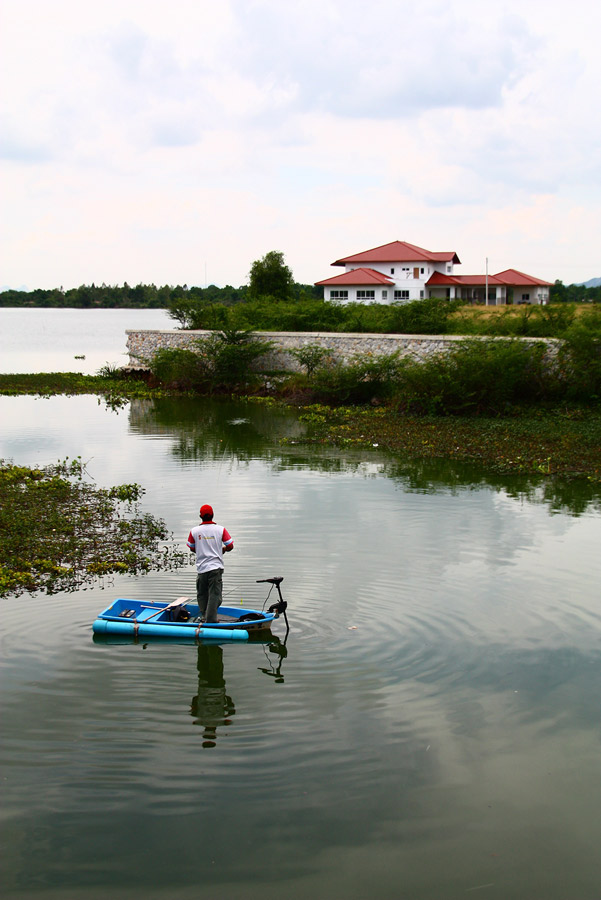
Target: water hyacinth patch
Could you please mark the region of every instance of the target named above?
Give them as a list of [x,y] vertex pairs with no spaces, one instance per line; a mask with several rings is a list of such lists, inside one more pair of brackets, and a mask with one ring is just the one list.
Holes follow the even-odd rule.
[[175,548],[164,521],[139,511],[138,504],[145,490],[138,484],[122,485],[107,489],[99,488],[87,481],[85,468],[80,459],[63,461],[43,468],[28,468],[0,460],[0,596],[17,595],[27,592],[44,591],[49,594],[59,591],[71,591],[93,582],[100,576],[117,572],[134,574],[151,570],[177,567],[188,563],[188,556]]

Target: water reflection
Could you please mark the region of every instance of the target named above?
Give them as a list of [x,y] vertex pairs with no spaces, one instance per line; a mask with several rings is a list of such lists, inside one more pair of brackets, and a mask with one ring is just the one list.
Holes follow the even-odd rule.
[[223,649],[220,645],[200,644],[197,651],[198,693],[192,699],[190,712],[194,719],[196,724],[202,727],[203,748],[215,748],[217,740],[217,730],[220,726],[224,727],[231,725],[232,721],[231,717],[237,713],[233,699],[226,692],[226,684],[224,674]]
[[404,490],[425,493],[445,491],[474,490],[487,487],[517,500],[546,505],[552,513],[562,512],[577,516],[586,512],[601,511],[601,484],[585,479],[564,479],[523,474],[509,474],[483,469],[469,463],[438,459],[434,460],[393,460],[386,467],[386,474],[401,484]]
[[[202,728],[202,748],[216,748],[218,736],[218,729],[232,725],[232,718],[236,713],[236,707],[233,698],[227,693],[224,668],[223,647],[212,643],[198,645],[197,653],[198,693],[192,698],[190,712],[195,724]],[[286,646],[277,636],[270,635],[252,641],[264,644],[264,650],[266,665],[257,667],[259,671],[274,679],[276,683],[284,683],[284,677],[282,673],[282,664],[288,653]]]
[[[282,670],[283,661],[288,657],[288,650],[286,645],[287,633],[284,641],[275,635],[271,635],[269,640],[265,644],[265,656],[267,665],[263,667],[258,667],[258,670],[270,677],[274,678],[276,683],[283,684],[285,680]],[[271,658],[268,653],[272,654]]]
[[284,437],[291,441],[300,437],[307,431],[294,410],[288,410],[257,403],[187,398],[179,399],[165,398],[152,400],[132,400],[130,410],[130,427],[133,432],[148,435],[167,435],[175,437],[171,451],[176,458],[187,463],[199,461],[203,463],[223,459],[226,454],[235,454],[240,461],[256,458],[264,453],[266,443],[277,444]]
[[[455,900],[495,881],[489,896],[565,900],[568,877],[571,897],[598,898],[601,886],[595,851],[601,778],[598,701],[601,684],[600,540],[599,491],[592,485],[501,475],[445,461],[410,463],[378,451],[339,451],[277,443],[298,426],[293,409],[281,412],[243,404],[168,401],[132,405],[129,416],[102,409],[95,398],[1,398],[3,452],[25,463],[42,453],[54,459],[80,452],[101,485],[141,480],[148,510],[165,516],[181,542],[206,495],[223,511],[238,544],[227,569],[228,604],[260,608],[270,602],[257,578],[276,570],[285,575],[291,610],[288,646],[269,633],[239,646],[91,638],[90,623],[108,601],[97,586],[75,594],[28,598],[25,630],[22,604],[2,604],[2,716],[3,814],[7,821],[2,883],[7,900],[40,897],[190,898],[304,896],[383,900],[401,895],[422,900]],[[195,577],[191,571],[113,578],[116,596],[167,601],[187,592]],[[198,839],[211,821],[211,859],[198,859]],[[189,789],[201,761],[202,791]],[[276,864],[265,867],[265,846]]]
[[132,400],[128,420],[132,432],[150,436],[166,435],[172,440],[171,452],[176,459],[187,464],[191,463],[229,465],[259,458],[277,472],[293,467],[306,468],[327,474],[356,473],[365,477],[385,476],[398,483],[404,492],[431,493],[468,491],[490,489],[514,499],[547,506],[552,513],[568,513],[573,516],[601,510],[601,484],[584,479],[562,479],[520,474],[508,474],[483,469],[475,464],[443,459],[407,460],[382,451],[324,448],[296,443],[306,437],[308,425],[299,421],[297,410],[251,402],[182,398],[161,398],[150,400]]

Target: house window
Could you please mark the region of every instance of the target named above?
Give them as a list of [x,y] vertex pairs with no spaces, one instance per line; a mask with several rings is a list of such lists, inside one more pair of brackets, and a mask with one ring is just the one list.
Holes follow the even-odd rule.
[[348,300],[348,290],[330,290],[330,300]]
[[530,298],[530,294],[528,293],[524,293],[526,294],[522,294],[521,299],[525,302],[529,302]]
[[420,274],[422,274],[423,275],[425,270],[423,269],[425,268],[420,268]]
[[405,273],[408,273],[410,270],[410,268],[408,267],[402,267],[401,271]]
[[424,290],[420,290],[420,299],[424,299]]
[[357,290],[357,300],[363,300],[367,301],[371,300],[375,300],[375,290]]
[[390,271],[391,274],[394,274],[395,273],[395,269],[393,268],[391,268]]
[[382,290],[382,300],[386,300],[387,298],[387,290]]
[[452,267],[451,265],[447,265],[446,269],[447,273],[451,273],[452,271]]
[[409,300],[409,290],[394,290],[394,301],[405,300]]

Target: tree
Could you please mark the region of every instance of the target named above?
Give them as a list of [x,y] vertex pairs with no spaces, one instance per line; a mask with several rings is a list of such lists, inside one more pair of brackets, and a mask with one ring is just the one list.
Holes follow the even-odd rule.
[[567,294],[567,289],[561,280],[557,279],[551,287],[550,292],[550,298],[552,302],[567,302],[568,299]]
[[269,296],[276,300],[286,300],[291,298],[293,290],[293,275],[291,269],[285,264],[283,253],[276,251],[270,251],[261,259],[257,260],[252,264],[250,272],[249,295],[253,298],[264,296]]

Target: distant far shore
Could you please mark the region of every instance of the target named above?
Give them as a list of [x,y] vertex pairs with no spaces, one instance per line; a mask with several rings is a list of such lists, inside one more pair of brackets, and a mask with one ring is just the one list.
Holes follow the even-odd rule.
[[[0,292],[0,307],[31,307],[93,309],[114,308],[137,309],[145,308],[177,311],[189,304],[231,307],[250,300],[249,285],[219,287],[212,284],[205,287],[182,285],[161,285],[148,284],[98,285],[93,283],[69,289],[60,288],[27,290],[5,289]],[[601,303],[601,279],[592,279],[587,283],[565,285],[557,279],[550,289],[550,303]],[[289,287],[289,294],[286,300],[277,296],[263,297],[279,304],[301,300],[308,301],[323,300],[323,289],[313,284],[304,284],[293,282]]]

